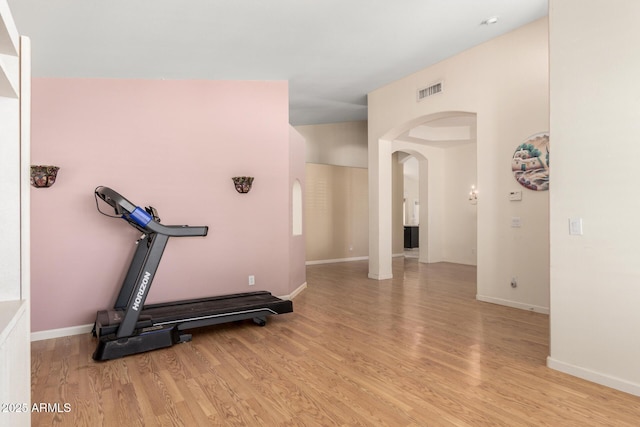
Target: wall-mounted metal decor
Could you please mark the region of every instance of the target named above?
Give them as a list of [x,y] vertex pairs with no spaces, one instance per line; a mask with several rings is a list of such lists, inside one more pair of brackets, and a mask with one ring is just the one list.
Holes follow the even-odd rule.
[[248,193],[252,187],[252,183],[254,179],[254,177],[242,176],[238,176],[240,177],[233,177],[232,179],[234,183],[236,190],[240,193]]
[[46,165],[31,165],[30,180],[31,185],[37,188],[45,188],[50,187],[54,184],[56,180],[57,174],[60,168],[56,166]]

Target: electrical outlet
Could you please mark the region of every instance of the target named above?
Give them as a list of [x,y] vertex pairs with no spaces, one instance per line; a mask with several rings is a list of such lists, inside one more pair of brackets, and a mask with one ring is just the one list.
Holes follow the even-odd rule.
[[253,275],[249,275],[248,278],[248,282],[249,286],[251,286],[255,285],[255,276]]

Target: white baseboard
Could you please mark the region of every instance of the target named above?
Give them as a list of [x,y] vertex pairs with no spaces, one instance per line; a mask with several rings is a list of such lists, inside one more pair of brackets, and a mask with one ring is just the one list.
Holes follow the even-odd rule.
[[640,396],[640,384],[633,383],[625,380],[597,372],[584,368],[560,361],[549,356],[547,359],[547,367],[583,379],[637,396]]
[[[370,258],[367,256],[362,256],[360,257],[355,257],[335,259],[318,260],[306,261],[304,265],[314,265],[325,264],[336,263],[347,262],[367,260]],[[392,254],[392,257],[403,257],[406,255],[403,253]]]
[[[83,334],[92,332],[93,324],[77,326],[64,328],[33,332],[31,333],[30,340],[32,341],[37,341]],[[289,295],[278,297],[285,300],[292,300],[307,287],[307,283],[305,282],[297,288]]]
[[550,312],[548,307],[539,306],[508,300],[480,295],[476,294],[476,299],[480,301],[501,305],[524,310],[531,311],[544,314],[549,314]]
[[305,282],[302,284],[291,293],[288,295],[278,297],[281,299],[288,300],[292,300],[305,289],[307,288],[307,282]]
[[86,324],[88,325],[83,325],[49,330],[34,332],[31,333],[31,341],[37,341],[68,336],[77,335],[83,334],[91,332],[93,328],[93,324]]
[[322,260],[306,261],[305,265],[314,265],[325,264],[334,263],[349,262],[354,261],[369,260],[368,256],[365,256],[361,257],[353,257],[349,258],[333,259]]
[[392,274],[385,275],[381,275],[370,273],[368,274],[368,278],[376,280],[386,280],[394,278]]

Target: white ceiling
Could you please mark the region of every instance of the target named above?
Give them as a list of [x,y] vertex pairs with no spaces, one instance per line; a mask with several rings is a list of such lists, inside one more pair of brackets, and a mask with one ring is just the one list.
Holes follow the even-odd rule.
[[[463,113],[465,114],[449,115],[425,122],[410,129],[398,137],[397,140],[416,143],[433,147],[444,149],[470,144],[476,144],[476,114]],[[399,158],[403,165],[403,171],[405,178],[409,178],[417,181],[419,178],[419,167],[417,159],[414,156],[407,153],[400,152],[401,154]]]
[[476,118],[475,114],[464,113],[466,114],[451,115],[443,117],[420,124],[410,129],[398,137],[397,139],[402,141],[419,143],[421,144],[439,148],[448,148],[475,143],[476,141]]
[[[289,80],[290,122],[294,125],[328,123],[367,119],[366,94],[378,88],[490,39],[547,15],[547,0],[8,0],[19,32],[32,40],[32,77],[80,78],[250,80]],[[482,25],[482,21],[497,15],[500,21],[494,25]]]

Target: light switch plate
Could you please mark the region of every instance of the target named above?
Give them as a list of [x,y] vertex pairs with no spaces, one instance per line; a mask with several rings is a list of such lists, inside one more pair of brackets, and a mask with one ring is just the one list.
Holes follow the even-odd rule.
[[569,231],[570,235],[583,235],[583,233],[582,218],[570,218],[569,221]]

